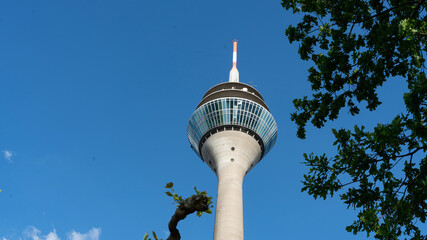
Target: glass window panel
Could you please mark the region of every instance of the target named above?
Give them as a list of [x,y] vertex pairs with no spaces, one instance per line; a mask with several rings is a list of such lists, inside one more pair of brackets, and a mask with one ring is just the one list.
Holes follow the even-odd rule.
[[259,116],[259,107],[257,106],[255,106],[255,110],[254,111],[255,115]]
[[240,124],[244,126],[245,126],[246,112],[247,111],[241,110],[241,119]]
[[261,137],[264,137],[265,127],[266,129],[264,121],[261,125],[260,123],[260,129],[259,130]]
[[259,123],[261,126],[264,122],[264,111],[261,110],[260,116],[259,119],[260,119]]
[[255,129],[256,129],[257,123],[258,125],[259,117],[258,116],[254,116],[254,118],[252,124],[252,128]]
[[199,111],[198,112],[198,121],[202,121],[203,119],[203,115],[204,109],[203,109]]
[[218,109],[216,112],[216,114],[217,124],[220,125],[221,125],[222,121],[221,120],[221,113]]
[[252,130],[253,128],[253,124],[255,120],[255,118],[252,114],[251,116],[249,124],[249,126]]
[[217,110],[214,115],[216,123],[216,125],[217,127],[220,123],[219,117],[219,113]]
[[[242,111],[238,108],[237,117],[237,123],[238,125],[241,124],[242,116]],[[241,106],[239,103],[238,107],[239,107]]]
[[215,127],[215,122],[214,115],[212,112],[209,116],[210,122],[210,127],[211,129],[214,125]]
[[246,127],[250,127],[249,126],[250,117],[248,113],[247,112],[246,120],[245,118],[245,123]]
[[269,116],[268,121],[268,123],[267,123],[269,127],[272,123],[273,122],[273,118],[271,114],[269,114],[268,118]]
[[251,129],[254,129],[254,125],[256,121],[256,116],[252,115],[251,118],[251,120],[249,124]]
[[221,101],[219,100],[217,100],[217,119],[218,125],[221,125],[222,123],[222,115],[221,108],[220,104],[221,106]]
[[211,105],[213,105],[211,101],[210,103],[209,101],[208,106],[209,113],[213,112],[213,106]]
[[215,108],[214,104],[215,106],[215,101],[210,101],[209,103],[211,106],[211,111],[215,111],[215,109],[213,108]]
[[210,116],[211,122],[211,127],[214,127],[216,124],[215,112],[212,112]]
[[194,117],[195,121],[199,121],[200,117],[200,110],[197,110],[195,113]]
[[252,109],[254,104],[250,103],[248,106],[248,110],[247,108],[248,112],[252,112]]
[[227,106],[226,112],[227,118],[227,124],[228,124],[232,123],[230,121],[231,111],[230,113],[231,109],[228,101]]
[[206,119],[208,123],[208,126],[211,126],[212,124],[211,117],[211,113],[210,115],[211,111],[211,106],[210,103],[207,107],[207,112]]
[[254,119],[252,123],[252,127],[255,131],[257,126],[258,125],[259,119],[260,118],[256,115],[254,115]]
[[223,110],[222,99],[220,99],[219,101],[218,99],[218,104],[219,110],[218,108],[219,116],[219,120],[220,124],[223,124],[224,122],[224,118],[222,108]]
[[210,118],[209,115],[206,115],[206,119],[205,119],[208,126],[212,125],[211,124]]
[[250,123],[252,120],[252,114],[248,112],[247,115],[247,122],[246,123],[248,128],[250,128]]
[[249,128],[250,128],[250,124],[252,117],[251,118],[251,113],[249,112],[247,112],[247,117],[245,118],[247,118],[246,122],[246,126]]
[[261,114],[261,118],[265,123],[267,115],[266,114],[267,111],[265,111],[263,110]]
[[259,117],[261,114],[261,108],[258,106],[256,106],[256,109],[255,114]]

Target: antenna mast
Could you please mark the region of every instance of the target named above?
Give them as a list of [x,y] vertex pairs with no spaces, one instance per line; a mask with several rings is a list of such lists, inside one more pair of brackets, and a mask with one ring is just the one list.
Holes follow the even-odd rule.
[[237,69],[237,45],[238,41],[237,40],[233,40],[233,63],[231,71],[230,69],[229,82],[239,82],[239,73]]

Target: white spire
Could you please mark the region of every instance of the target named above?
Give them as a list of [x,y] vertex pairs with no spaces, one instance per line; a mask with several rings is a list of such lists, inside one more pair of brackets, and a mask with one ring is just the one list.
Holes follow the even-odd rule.
[[237,40],[233,40],[233,63],[231,71],[230,69],[229,82],[239,82],[239,73],[236,66],[237,64],[237,45],[238,41]]

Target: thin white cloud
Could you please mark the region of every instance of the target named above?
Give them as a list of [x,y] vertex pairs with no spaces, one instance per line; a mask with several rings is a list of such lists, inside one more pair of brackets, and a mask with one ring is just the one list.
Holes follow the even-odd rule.
[[[22,239],[21,237],[16,240],[61,240],[56,233],[55,229],[51,232],[45,235],[42,234],[40,230],[33,226],[29,226],[24,230],[22,234]],[[100,235],[101,233],[101,229],[99,228],[92,228],[86,233],[80,233],[73,230],[70,234],[68,234],[67,240],[99,240]],[[6,237],[2,237],[0,240],[15,240],[13,239],[6,239]]]
[[40,240],[43,239],[39,236],[41,233],[41,231],[34,227],[34,226],[30,226],[26,228],[23,233],[24,239]]
[[83,234],[73,231],[73,232],[69,234],[68,239],[71,240],[99,240],[99,237],[101,233],[101,229],[99,228],[91,228],[87,233]]
[[12,152],[8,150],[4,150],[3,153],[4,153],[4,157],[7,161],[8,159],[8,162],[12,162],[12,158],[13,154]]
[[48,240],[60,240],[60,239],[57,235],[55,229],[52,233],[51,231],[48,235],[47,234],[45,239]]

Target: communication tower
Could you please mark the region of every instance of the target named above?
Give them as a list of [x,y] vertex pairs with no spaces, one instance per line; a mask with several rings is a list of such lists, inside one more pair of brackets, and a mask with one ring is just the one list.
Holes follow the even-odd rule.
[[205,163],[214,171],[218,179],[218,192],[215,217],[214,240],[243,240],[243,212],[242,185],[244,177],[272,148],[277,138],[277,125],[261,95],[256,89],[249,85],[239,82],[239,73],[237,69],[237,40],[233,40],[233,63],[228,82],[219,84],[208,90],[190,118],[187,129],[187,135],[192,148]]

